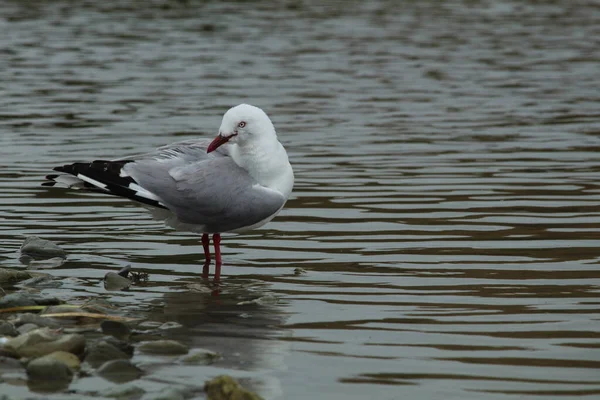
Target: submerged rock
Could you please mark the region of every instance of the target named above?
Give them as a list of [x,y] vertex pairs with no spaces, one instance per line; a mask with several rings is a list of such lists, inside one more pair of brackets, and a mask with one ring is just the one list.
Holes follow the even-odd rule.
[[190,396],[190,391],[184,388],[168,387],[163,389],[159,392],[148,398],[148,400],[183,400]]
[[137,379],[143,375],[143,371],[134,365],[129,360],[123,359],[118,359],[104,363],[97,371],[98,375],[114,383],[125,383]]
[[18,335],[18,333],[14,325],[9,322],[5,321],[0,321],[0,337],[5,336],[9,336],[13,337]]
[[53,361],[61,363],[67,366],[72,372],[77,372],[80,368],[80,362],[79,358],[75,355],[71,353],[63,351],[56,351],[50,354],[34,359],[30,363],[35,361],[39,363],[43,361]]
[[130,383],[128,384],[124,384],[112,387],[99,393],[100,396],[104,397],[122,399],[136,399],[141,397],[145,392],[145,390],[138,386]]
[[104,278],[104,289],[111,291],[115,291],[124,290],[130,287],[132,283],[129,279],[118,274],[113,272],[108,272]]
[[18,282],[32,278],[32,275],[27,272],[18,270],[2,268],[0,268],[0,283],[14,283]]
[[46,305],[55,305],[63,303],[58,299],[54,297],[44,297],[34,294],[23,292],[18,292],[16,293],[12,293],[0,298],[0,309],[6,308],[23,307],[27,306]]
[[101,329],[104,334],[113,336],[118,339],[124,339],[128,338],[131,333],[131,329],[125,324],[121,322],[117,321],[106,320],[101,323]]
[[50,241],[34,236],[26,238],[20,249],[20,253],[37,258],[48,258],[57,257],[66,258],[67,254],[66,251],[54,243]]
[[220,354],[206,349],[194,349],[192,353],[184,356],[180,359],[181,362],[186,364],[205,365],[211,364],[222,357]]
[[70,367],[61,360],[50,357],[41,357],[33,360],[28,364],[26,369],[28,378],[31,380],[41,381],[66,382],[70,382],[73,376],[73,372]]
[[36,314],[21,314],[14,323],[17,327],[26,324],[34,324],[40,327],[58,328],[61,326],[59,322],[51,318],[47,318]]
[[238,382],[231,377],[226,375],[221,375],[205,383],[204,387],[208,400],[264,400],[260,396],[241,387]]
[[30,358],[39,357],[58,351],[64,351],[75,354],[81,354],[85,348],[85,339],[83,335],[79,334],[63,334],[55,330],[48,328],[39,328],[8,340],[3,347],[13,351],[21,357],[26,357]]
[[130,358],[130,356],[115,346],[111,344],[104,340],[102,340],[91,346],[84,360],[92,366],[92,367],[97,368],[101,366],[108,361],[120,359],[124,359],[126,360]]
[[155,341],[150,341],[141,343],[138,348],[141,351],[148,354],[163,355],[178,355],[187,354],[189,350],[188,346],[176,341],[172,340],[157,340]]

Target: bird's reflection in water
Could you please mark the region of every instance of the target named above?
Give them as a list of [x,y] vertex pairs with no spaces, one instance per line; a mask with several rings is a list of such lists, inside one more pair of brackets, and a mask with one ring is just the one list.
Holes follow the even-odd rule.
[[185,284],[183,291],[164,294],[162,307],[155,307],[148,316],[151,320],[165,322],[176,322],[182,326],[164,331],[167,337],[187,344],[192,348],[203,348],[218,352],[223,356],[214,366],[238,371],[261,371],[259,380],[252,379],[252,386],[261,393],[279,391],[279,382],[274,378],[265,376],[264,372],[286,369],[283,360],[288,351],[288,341],[277,340],[288,334],[282,327],[286,318],[284,302],[269,290],[270,284],[251,278],[230,277],[223,279],[217,283],[206,281]]

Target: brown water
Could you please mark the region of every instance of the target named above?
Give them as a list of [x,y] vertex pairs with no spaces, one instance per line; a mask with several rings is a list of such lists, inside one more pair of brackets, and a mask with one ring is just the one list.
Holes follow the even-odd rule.
[[[0,5],[0,267],[20,267],[18,249],[25,236],[37,235],[57,242],[69,252],[68,263],[46,271],[60,278],[63,286],[41,290],[74,303],[95,296],[120,305],[127,315],[184,324],[164,334],[193,346],[223,352],[224,359],[211,366],[189,367],[137,355],[133,360],[152,372],[140,381],[147,390],[159,390],[166,382],[199,383],[222,372],[237,376],[268,399],[540,399],[600,396],[600,110],[600,9],[596,1],[439,1],[269,2],[152,1],[129,7],[126,2],[4,1]],[[52,166],[67,162],[124,156],[177,140],[216,134],[223,111],[242,101],[263,107],[271,116],[295,168],[296,184],[292,198],[280,216],[259,232],[224,238],[224,278],[218,296],[200,277],[202,257],[198,236],[173,232],[152,221],[142,208],[123,200],[38,186]],[[150,274],[150,282],[123,293],[106,292],[100,282],[105,273],[127,265]],[[98,377],[79,379],[62,398],[76,398],[113,385]],[[0,382],[0,392],[24,397],[28,388]]]

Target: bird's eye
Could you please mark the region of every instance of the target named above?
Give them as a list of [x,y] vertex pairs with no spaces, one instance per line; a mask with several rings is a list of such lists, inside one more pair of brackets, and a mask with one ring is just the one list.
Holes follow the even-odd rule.
[[242,121],[240,123],[239,121],[238,127],[240,128],[244,128],[246,126],[246,122]]

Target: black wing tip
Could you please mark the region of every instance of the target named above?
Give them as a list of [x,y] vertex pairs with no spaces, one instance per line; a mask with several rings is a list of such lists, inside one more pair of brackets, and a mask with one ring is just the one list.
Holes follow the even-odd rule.
[[55,186],[56,184],[56,182],[55,181],[51,181],[49,182],[45,182],[41,183],[42,186],[51,187]]

